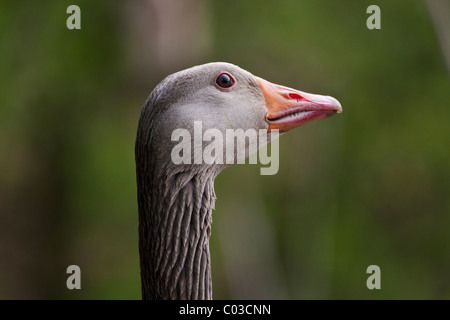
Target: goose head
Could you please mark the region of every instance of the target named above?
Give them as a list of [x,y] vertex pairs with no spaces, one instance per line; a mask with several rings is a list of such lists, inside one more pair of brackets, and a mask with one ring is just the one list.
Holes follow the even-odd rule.
[[[216,62],[197,66],[175,73],[165,78],[154,90],[146,102],[142,111],[138,133],[142,133],[146,138],[147,145],[151,147],[157,163],[166,162],[171,158],[172,147],[178,142],[173,140],[173,135],[176,130],[186,130],[190,133],[191,141],[191,148],[194,144],[195,123],[201,123],[202,132],[212,129],[222,133],[224,155],[228,146],[235,152],[234,159],[238,152],[244,152],[247,157],[249,153],[249,145],[244,146],[245,150],[238,150],[229,144],[234,142],[225,139],[227,130],[231,129],[254,130],[264,130],[269,133],[275,131],[281,134],[310,121],[325,118],[343,111],[340,104],[334,97],[312,94],[275,84],[256,76],[232,63]],[[225,161],[216,161],[216,167],[225,167]],[[190,163],[194,163],[195,150],[191,155],[192,159]],[[209,143],[202,140],[202,149]]]

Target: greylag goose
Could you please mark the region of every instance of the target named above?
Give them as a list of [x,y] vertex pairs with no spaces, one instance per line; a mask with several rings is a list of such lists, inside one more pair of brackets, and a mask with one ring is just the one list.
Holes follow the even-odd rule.
[[[239,153],[244,151],[246,158],[249,154],[249,144],[243,145],[245,150],[238,150],[238,144],[234,147],[234,138],[218,144],[223,151],[216,148],[212,162],[201,161],[201,153],[213,140],[211,134],[207,140],[205,132],[223,133],[222,137],[226,137],[227,130],[255,130],[260,133],[282,133],[312,120],[325,118],[342,111],[340,103],[332,97],[311,94],[271,83],[229,63],[217,62],[197,66],[169,75],[157,85],[144,104],[138,126],[135,148],[139,217],[139,245],[142,299],[212,299],[212,287],[209,245],[211,231],[212,211],[215,202],[214,179],[225,168],[233,163],[222,158],[228,149],[235,153],[229,159],[235,160]],[[195,130],[200,130],[201,137],[200,144],[195,137]],[[174,155],[188,161],[174,161]]]

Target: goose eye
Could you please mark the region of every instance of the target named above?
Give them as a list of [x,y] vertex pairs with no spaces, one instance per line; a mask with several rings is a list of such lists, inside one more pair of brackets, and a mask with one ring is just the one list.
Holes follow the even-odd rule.
[[231,74],[223,72],[218,75],[215,82],[217,86],[221,88],[228,89],[234,86],[235,82],[234,78],[231,75]]

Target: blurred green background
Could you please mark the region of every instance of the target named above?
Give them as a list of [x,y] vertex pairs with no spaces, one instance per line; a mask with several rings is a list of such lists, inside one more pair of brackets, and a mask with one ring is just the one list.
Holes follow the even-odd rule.
[[[137,123],[143,103],[156,84],[168,74],[198,64],[214,61],[228,61],[272,82],[309,92],[334,96],[340,101],[345,112],[329,119],[313,122],[284,135],[280,140],[280,170],[275,176],[261,176],[257,165],[239,165],[226,169],[216,180],[217,203],[213,216],[211,246],[214,299],[450,299],[450,88],[448,58],[450,9],[448,0],[346,1],[210,1],[206,0],[58,1],[1,1],[0,7],[0,299],[140,299],[134,144]],[[66,288],[66,267],[72,264],[81,266],[82,289],[70,291]],[[76,3],[81,9],[81,30],[66,29],[67,7]],[[366,8],[373,3],[381,7],[381,30],[368,30]],[[381,290],[366,289],[367,267],[374,264],[381,267]]]

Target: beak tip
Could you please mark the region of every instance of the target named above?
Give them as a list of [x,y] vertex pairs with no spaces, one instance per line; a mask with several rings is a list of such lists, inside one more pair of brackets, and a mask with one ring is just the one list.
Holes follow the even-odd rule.
[[343,111],[342,107],[339,101],[333,97],[329,96],[327,97],[329,98],[331,103],[330,103],[333,107],[335,111],[336,109],[336,113],[342,113]]

